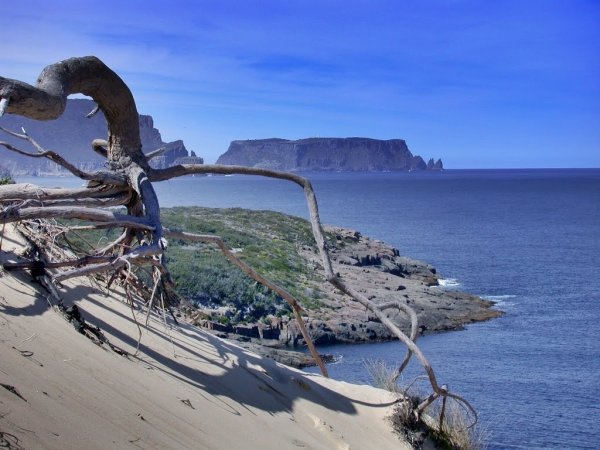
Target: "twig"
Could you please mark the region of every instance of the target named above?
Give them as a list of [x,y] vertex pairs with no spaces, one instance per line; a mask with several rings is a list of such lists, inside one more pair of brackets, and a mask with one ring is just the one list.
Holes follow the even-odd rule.
[[[379,309],[383,311],[389,308],[393,308],[394,307],[408,314],[411,320],[411,327],[410,340],[415,342],[418,336],[418,318],[415,311],[407,305],[397,301],[393,301],[377,305]],[[413,354],[412,350],[408,348],[403,360],[396,370],[396,372],[392,380],[395,384],[410,361]]]
[[100,107],[97,105],[96,105],[93,110],[86,114],[85,118],[91,118],[97,114],[100,110]]
[[157,268],[153,267],[153,270],[154,284],[150,298],[147,304],[147,312],[145,320],[145,324],[148,325],[149,321],[149,318],[151,311],[156,292],[160,279],[160,275],[156,273]]
[[166,333],[169,337],[170,342],[172,346],[173,352],[173,358],[177,358],[176,350],[175,347],[173,339],[168,326],[166,315],[166,311],[165,304],[162,292],[160,296],[163,315],[163,321],[165,328]]
[[167,149],[166,145],[157,149],[147,153],[145,155],[148,161],[163,154]]
[[[130,308],[135,325],[136,324],[138,331],[138,337],[137,341],[136,350],[133,356],[137,356],[138,355],[142,337],[142,330],[137,320],[133,307],[133,299],[129,288],[129,284],[125,283],[125,289],[126,297],[130,305]],[[130,265],[129,268],[130,270]]]
[[442,432],[443,432],[444,421],[446,406],[447,401],[447,397],[444,397],[442,400],[442,407],[440,412],[439,423],[439,431]]

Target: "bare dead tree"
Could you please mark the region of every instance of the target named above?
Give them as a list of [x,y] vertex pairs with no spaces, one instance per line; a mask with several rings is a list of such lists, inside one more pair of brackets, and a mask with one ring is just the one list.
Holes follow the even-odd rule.
[[[246,273],[278,294],[289,303],[301,328],[302,334],[323,374],[327,375],[326,369],[315,349],[303,323],[301,306],[293,296],[255,271],[237,258],[225,245],[220,237],[200,235],[162,229],[159,202],[152,183],[192,174],[243,174],[281,179],[295,183],[303,189],[309,210],[312,230],[322,260],[325,278],[334,286],[373,313],[407,348],[407,354],[396,372],[399,376],[413,354],[426,371],[433,393],[414,410],[417,417],[437,398],[451,398],[461,403],[476,416],[474,409],[466,400],[439,385],[431,365],[415,343],[417,332],[416,313],[405,303],[398,301],[378,306],[364,295],[350,288],[333,269],[320,219],[315,194],[310,181],[295,174],[240,166],[206,165],[179,165],[163,169],[152,169],[148,161],[163,150],[146,155],[142,152],[137,111],[133,96],[122,79],[95,56],[68,59],[48,66],[41,73],[35,86],[19,81],[0,77],[0,114],[9,113],[39,120],[54,120],[63,113],[68,95],[79,93],[92,98],[107,119],[108,135],[107,140],[95,139],[91,149],[107,159],[106,169],[90,172],[80,170],[54,152],[45,150],[24,131],[20,133],[3,130],[33,145],[35,152],[23,151],[5,142],[0,145],[11,151],[37,158],[48,158],[87,182],[89,186],[79,189],[52,189],[20,184],[0,186],[0,220],[5,223],[37,219],[59,218],[80,219],[89,223],[88,228],[122,228],[122,233],[118,239],[95,250],[89,257],[54,262],[52,267],[59,270],[51,275],[54,283],[71,278],[101,273],[109,273],[111,281],[130,266],[151,266],[166,286],[172,283],[164,259],[166,236],[212,243],[219,247],[226,257]],[[412,330],[409,337],[385,315],[384,310],[394,307],[411,316]],[[125,206],[127,214],[118,214],[105,208],[117,205]]]

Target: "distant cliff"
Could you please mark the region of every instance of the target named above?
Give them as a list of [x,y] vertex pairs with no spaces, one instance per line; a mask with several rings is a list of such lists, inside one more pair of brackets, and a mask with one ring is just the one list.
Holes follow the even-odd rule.
[[351,137],[353,138],[311,138],[292,141],[283,139],[240,140],[232,141],[227,151],[219,157],[217,164],[238,165],[288,171],[392,171],[415,170],[442,170],[443,164],[441,160],[427,164],[420,156],[412,155],[403,139],[382,140]]
[[[92,139],[107,138],[107,124],[101,112],[88,119],[84,117],[96,106],[90,99],[69,99],[64,113],[58,119],[51,121],[37,121],[14,115],[6,115],[0,118],[0,126],[13,131],[20,131],[21,127],[45,149],[53,150],[82,169],[91,170],[102,167],[105,161],[91,149]],[[167,167],[174,164],[178,158],[191,158],[182,140],[164,143],[160,133],[154,126],[153,118],[148,115],[139,115],[142,149],[146,153],[165,146],[166,150],[161,155],[152,160],[152,166],[160,168]],[[61,171],[53,162],[39,158],[29,158],[0,148],[1,162],[11,173],[22,174],[54,173]],[[33,151],[26,142],[0,132],[0,140],[8,142],[23,150]],[[195,158],[193,162],[202,163],[202,158]]]

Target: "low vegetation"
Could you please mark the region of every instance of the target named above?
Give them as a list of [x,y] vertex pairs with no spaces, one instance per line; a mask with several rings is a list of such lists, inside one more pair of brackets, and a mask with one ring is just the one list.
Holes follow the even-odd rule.
[[10,173],[6,168],[0,165],[0,185],[13,184],[14,182]]
[[[298,253],[298,248],[316,250],[309,223],[304,219],[270,211],[255,211],[237,208],[228,209],[193,207],[161,208],[161,219],[164,226],[173,230],[184,229],[197,234],[211,234],[221,236],[228,247],[233,249],[239,258],[296,297],[304,308],[315,309],[321,307],[319,291],[313,286],[317,282],[322,282],[322,278],[312,265]],[[169,247],[167,263],[178,293],[195,306],[205,308],[231,307],[226,317],[215,317],[216,321],[231,323],[255,322],[269,315],[280,315],[292,314],[289,305],[282,298],[245,274],[227,260],[215,246],[203,243],[191,243],[171,238],[168,243]],[[79,231],[79,238],[73,241],[78,247],[84,249],[101,241],[110,241],[115,238],[110,232],[95,230]],[[332,246],[334,241],[328,236]]]
[[371,378],[372,386],[398,393],[400,397],[393,415],[390,419],[396,431],[416,448],[423,448],[427,442],[436,448],[447,450],[484,450],[487,446],[488,431],[479,424],[474,423],[473,416],[460,403],[446,400],[435,404],[428,410],[427,414],[417,418],[413,412],[427,395],[419,390],[419,378],[403,385],[398,382],[396,369],[387,365],[385,361],[379,360],[365,361],[365,367]]

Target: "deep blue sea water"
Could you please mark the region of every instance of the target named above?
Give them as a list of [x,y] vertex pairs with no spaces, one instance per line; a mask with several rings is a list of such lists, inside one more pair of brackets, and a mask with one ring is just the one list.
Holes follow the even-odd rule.
[[[448,170],[440,173],[326,174],[306,174],[314,183],[323,222],[350,227],[396,246],[402,254],[430,262],[455,287],[498,301],[498,307],[507,313],[503,318],[469,326],[466,330],[420,337],[419,344],[437,372],[438,380],[469,399],[476,407],[490,434],[489,448],[566,449],[600,448],[600,169],[566,170]],[[162,206],[193,205],[271,209],[307,217],[303,193],[297,186],[280,181],[242,176],[216,177],[188,177],[161,183],[156,186]],[[339,361],[329,367],[332,377],[359,383],[370,383],[363,361],[385,359],[392,364],[404,355],[398,342],[326,348],[322,351],[340,356]],[[32,179],[25,180],[47,185],[81,184],[70,179]],[[419,366],[412,364],[405,380],[419,373]]]

